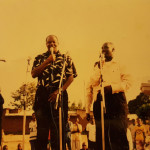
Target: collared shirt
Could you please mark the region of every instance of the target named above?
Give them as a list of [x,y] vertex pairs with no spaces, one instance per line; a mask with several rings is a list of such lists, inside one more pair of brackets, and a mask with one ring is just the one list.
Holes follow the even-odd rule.
[[29,123],[30,135],[30,140],[36,140],[37,138],[37,122],[36,121],[32,121]]
[[86,129],[89,133],[89,140],[93,142],[96,142],[96,125],[94,124],[88,123],[86,127]]
[[89,113],[90,111],[91,105],[94,99],[95,102],[98,93],[100,90],[100,84],[101,78],[100,80],[101,74],[102,74],[103,82],[103,87],[107,86],[111,86],[112,88],[112,94],[122,92],[126,92],[124,91],[128,90],[131,85],[131,82],[130,77],[125,71],[123,67],[122,69],[118,63],[114,61],[109,61],[111,62],[105,62],[105,64],[103,66],[102,73],[98,66],[97,64],[94,68],[94,69],[93,73],[90,78],[90,80],[88,84],[86,89],[87,93],[86,100],[86,113]]
[[77,123],[73,124],[72,128],[71,132],[72,130],[71,139],[74,141],[81,141],[81,138],[82,126],[81,124],[75,124]]
[[127,137],[129,144],[129,150],[133,150],[133,142],[131,132],[129,128],[127,128]]
[[[56,56],[56,60],[53,62],[48,64],[48,65],[44,70],[40,76],[38,78],[38,86],[40,86],[41,85],[45,87],[54,86],[58,87],[62,72],[64,61],[64,59],[66,56],[62,54],[58,51],[57,50]],[[63,77],[63,81],[65,82],[67,78],[71,75],[73,75],[73,77],[76,77],[77,75],[76,69],[72,60],[69,56],[67,56],[66,61],[64,76]],[[37,67],[39,66],[49,57],[50,53],[48,50],[47,52],[37,56],[34,61],[33,65],[32,70]]]
[[68,121],[66,124],[66,137],[71,139],[71,132],[73,124],[71,121]]
[[141,140],[145,141],[144,140],[145,129],[143,125],[139,126],[135,126],[135,135],[136,133],[135,137],[136,141]]

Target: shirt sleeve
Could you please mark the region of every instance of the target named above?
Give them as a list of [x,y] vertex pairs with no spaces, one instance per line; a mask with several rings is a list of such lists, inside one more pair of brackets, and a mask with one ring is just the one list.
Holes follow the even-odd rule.
[[82,126],[83,125],[79,124],[79,131],[81,134],[82,130]]
[[114,83],[111,84],[112,89],[112,93],[126,92],[131,86],[132,82],[132,80],[130,74],[128,74],[125,67],[120,67],[119,65],[120,77],[120,82],[116,82],[116,84]]
[[70,56],[67,56],[67,64],[65,70],[66,72],[66,76],[69,77],[71,75],[73,75],[74,78],[77,77],[77,72],[74,64]]
[[3,105],[4,104],[4,100],[1,94],[0,95],[0,105]]
[[37,67],[41,65],[41,61],[42,57],[41,55],[37,55],[39,56],[35,57],[32,68],[32,70]]
[[86,127],[86,131],[89,131],[89,122]]
[[133,147],[132,136],[130,131],[127,127],[127,138],[129,143],[129,147],[130,149],[128,150],[133,150]]
[[90,78],[88,84],[87,82],[86,93],[87,93],[86,96],[86,113],[90,113],[90,109],[94,98],[94,94],[96,94],[94,90],[94,88],[98,87],[100,83],[100,71],[98,67],[95,67],[93,73]]

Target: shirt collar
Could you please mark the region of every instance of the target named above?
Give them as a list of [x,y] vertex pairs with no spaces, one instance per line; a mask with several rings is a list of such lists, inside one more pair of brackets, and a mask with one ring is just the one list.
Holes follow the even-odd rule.
[[[43,54],[48,57],[51,53],[52,52],[47,51]],[[59,50],[56,52],[56,56],[57,56],[61,54]]]

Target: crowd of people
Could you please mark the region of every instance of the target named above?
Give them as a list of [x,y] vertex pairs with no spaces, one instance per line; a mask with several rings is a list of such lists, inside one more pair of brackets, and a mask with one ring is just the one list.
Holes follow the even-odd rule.
[[[18,143],[16,150],[23,150],[22,147],[21,143]],[[2,150],[9,150],[7,145],[4,145]]]
[[143,121],[139,118],[135,119],[137,120],[133,119],[132,120],[132,121],[129,126],[128,129],[130,130],[132,139],[131,140],[133,144],[133,149],[140,150],[149,150],[150,148],[150,124],[148,120],[147,120],[144,125]]

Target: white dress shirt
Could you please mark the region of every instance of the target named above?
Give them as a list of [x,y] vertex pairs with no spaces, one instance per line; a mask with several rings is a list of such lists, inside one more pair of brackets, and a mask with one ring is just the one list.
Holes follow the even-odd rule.
[[89,140],[93,142],[96,142],[96,125],[94,124],[88,123],[86,127],[86,129],[89,133]]
[[[103,66],[102,73],[103,83],[103,87],[107,86],[111,86],[112,88],[112,94],[122,92],[126,92],[124,91],[128,90],[131,85],[131,82],[129,74],[126,73],[124,68],[120,67],[120,65],[116,62],[112,60],[113,61],[107,62],[105,62]],[[87,92],[86,99],[86,113],[89,113],[90,111],[91,105],[94,99],[95,102],[98,93],[100,89],[100,80],[101,72],[98,66],[98,65],[94,67],[94,70],[92,76],[91,74],[90,80],[87,85],[86,92]]]

